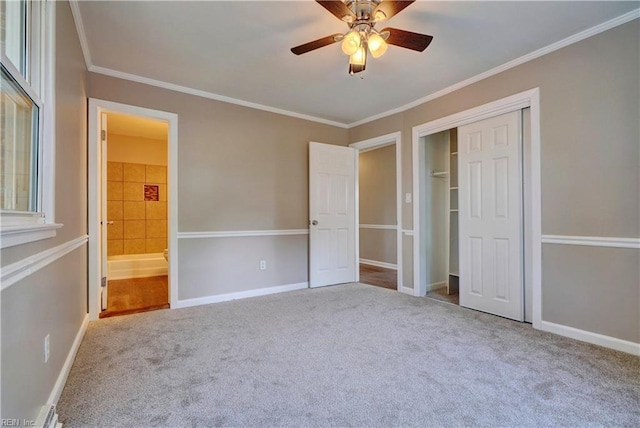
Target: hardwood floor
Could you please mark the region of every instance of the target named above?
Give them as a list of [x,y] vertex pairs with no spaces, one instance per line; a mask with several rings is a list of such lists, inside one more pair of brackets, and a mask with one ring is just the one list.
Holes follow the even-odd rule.
[[109,281],[108,286],[108,305],[107,310],[100,313],[100,318],[103,318],[169,308],[168,295],[168,277],[166,275],[144,278],[135,278]]
[[395,270],[378,267],[364,264],[360,264],[360,283],[396,290],[397,288],[397,271]]

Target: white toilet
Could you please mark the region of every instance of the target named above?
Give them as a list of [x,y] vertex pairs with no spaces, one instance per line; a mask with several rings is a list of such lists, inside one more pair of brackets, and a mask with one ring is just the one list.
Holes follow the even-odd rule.
[[168,261],[168,251],[170,250],[166,249],[163,251],[163,255],[166,261]]

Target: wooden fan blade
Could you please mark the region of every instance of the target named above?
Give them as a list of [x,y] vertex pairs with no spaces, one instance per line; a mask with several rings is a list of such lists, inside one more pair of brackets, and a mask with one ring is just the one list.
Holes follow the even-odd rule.
[[[398,1],[384,0],[375,8],[371,15],[377,22],[384,20],[389,19],[403,10],[414,2],[416,0],[404,1]],[[376,12],[381,12],[385,15],[381,17],[380,13],[376,18]]]
[[344,21],[350,23],[354,21],[356,17],[352,10],[347,7],[343,2],[339,0],[327,1],[321,1],[317,0],[315,1],[339,19]]
[[387,43],[393,45],[417,51],[422,52],[427,48],[433,39],[432,36],[412,32],[393,28],[385,28],[379,33],[389,32],[389,36],[386,40]]
[[291,48],[291,52],[297,55],[300,55],[314,50],[334,43],[342,40],[343,36],[340,32],[317,40],[315,40],[293,48]]

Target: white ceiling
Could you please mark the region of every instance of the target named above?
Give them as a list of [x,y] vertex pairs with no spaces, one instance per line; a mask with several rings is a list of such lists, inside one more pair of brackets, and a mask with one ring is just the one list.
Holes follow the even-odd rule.
[[348,27],[313,1],[237,1],[178,2],[150,1],[80,1],[79,12],[87,43],[92,69],[110,73],[114,70],[235,99],[345,124],[351,124],[400,107],[638,8],[638,1],[539,2],[418,1],[379,27],[388,26],[433,35],[433,43],[422,53],[391,46],[382,58],[369,58],[364,78],[348,76],[348,58],[342,53],[339,43],[299,56],[292,54],[289,48],[338,32],[344,32]]

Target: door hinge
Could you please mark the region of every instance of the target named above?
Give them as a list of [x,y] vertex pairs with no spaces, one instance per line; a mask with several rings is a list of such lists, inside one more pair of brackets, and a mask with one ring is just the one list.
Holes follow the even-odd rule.
[[107,277],[102,277],[101,280],[101,287],[106,287],[107,285]]
[[106,132],[105,130],[101,130],[101,140],[104,141],[106,140]]

